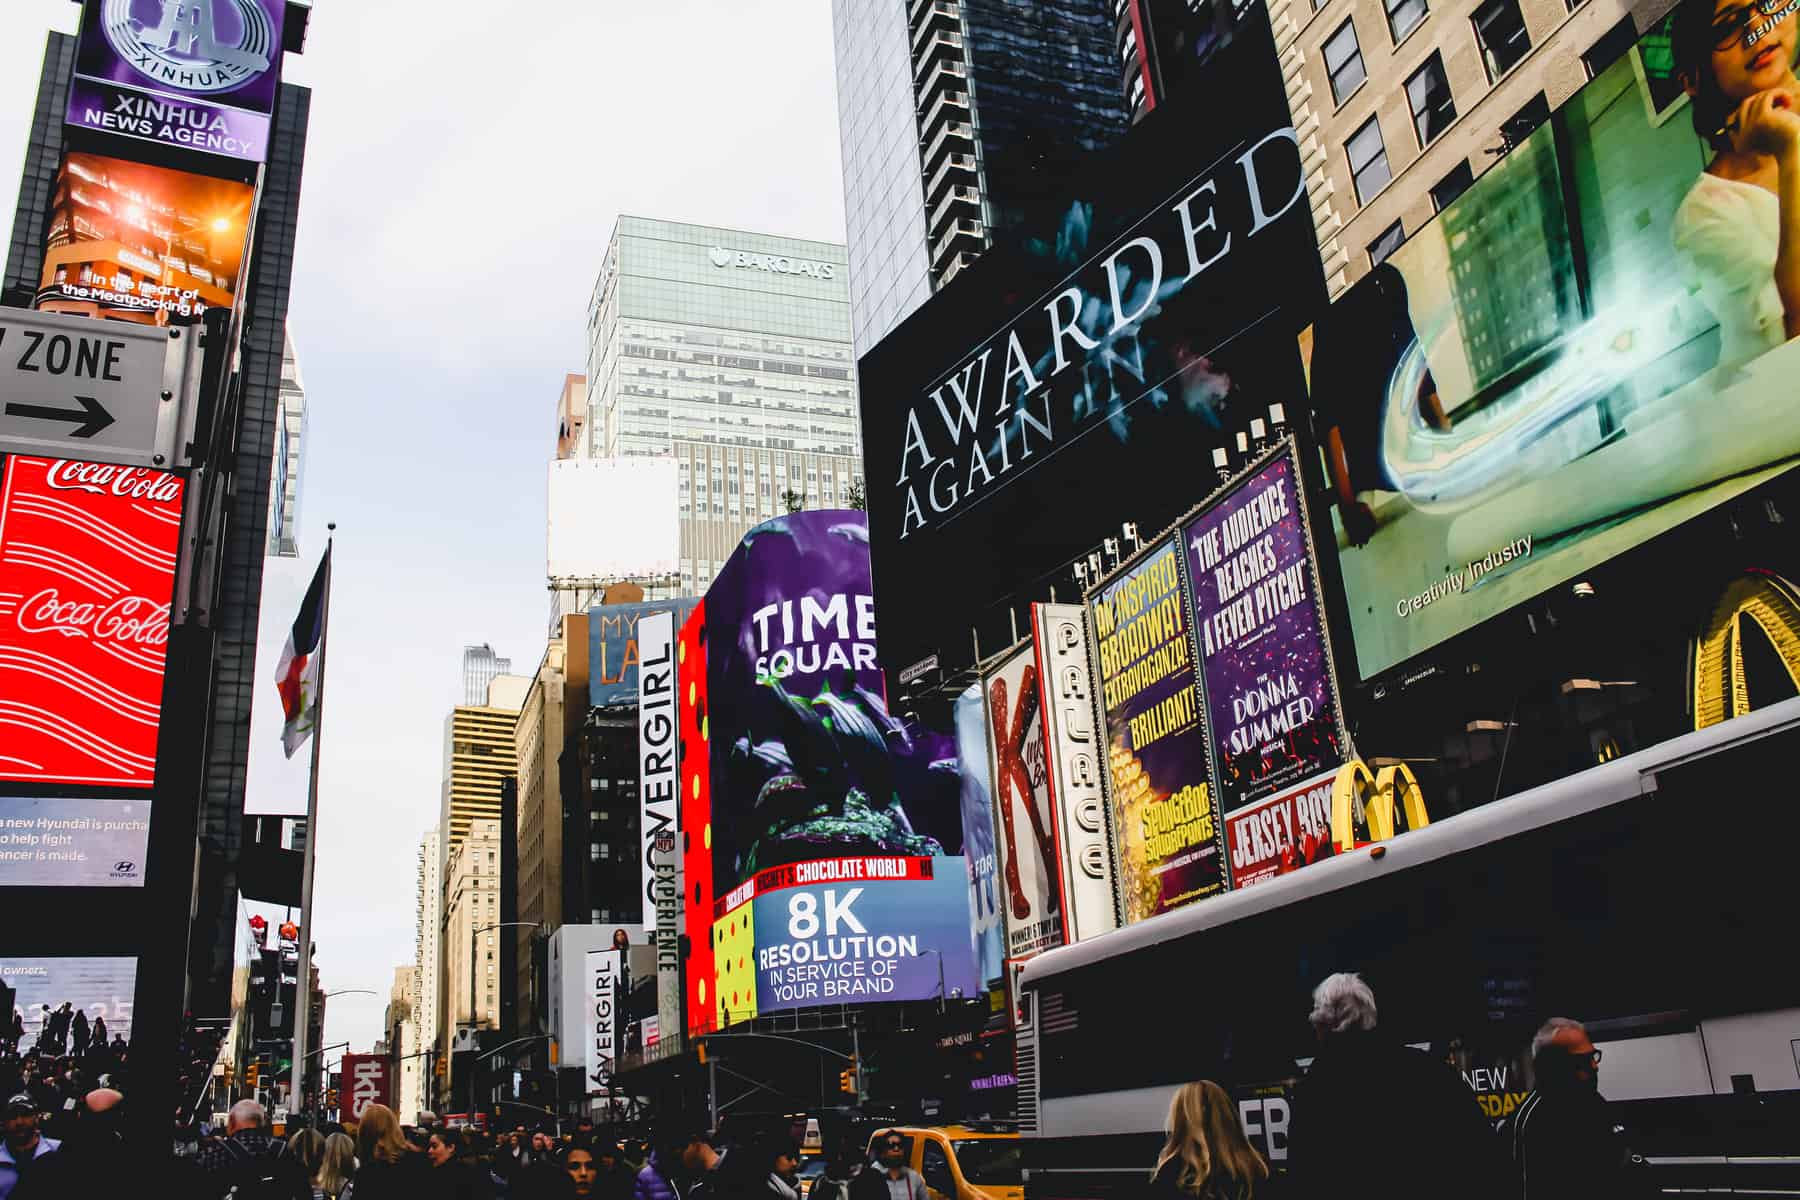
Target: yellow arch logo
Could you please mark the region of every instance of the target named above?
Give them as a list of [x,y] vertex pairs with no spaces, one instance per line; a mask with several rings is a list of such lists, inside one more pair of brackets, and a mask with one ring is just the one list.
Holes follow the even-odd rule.
[[1339,770],[1333,785],[1331,825],[1335,853],[1347,853],[1362,845],[1384,841],[1398,833],[1426,827],[1430,820],[1421,789],[1410,767],[1402,763],[1371,771],[1361,759],[1350,760]]
[[1789,678],[1800,691],[1800,589],[1782,577],[1770,573],[1750,572],[1732,581],[1724,591],[1702,633],[1694,640],[1691,661],[1691,701],[1696,731],[1751,712],[1742,641],[1745,620],[1751,621],[1765,634],[1780,656]]

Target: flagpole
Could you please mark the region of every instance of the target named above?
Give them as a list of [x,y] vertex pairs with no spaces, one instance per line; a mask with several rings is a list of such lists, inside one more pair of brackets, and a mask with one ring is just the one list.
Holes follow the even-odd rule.
[[[311,750],[303,864],[299,955],[296,996],[291,1085],[290,1123],[307,1110],[303,1088],[309,1052],[308,1041],[312,992],[310,979],[314,882],[314,872],[318,842],[318,787],[322,737],[329,628],[333,536],[328,536],[325,564],[325,582],[320,621],[319,670]],[[336,523],[330,523],[327,530],[334,534]]]

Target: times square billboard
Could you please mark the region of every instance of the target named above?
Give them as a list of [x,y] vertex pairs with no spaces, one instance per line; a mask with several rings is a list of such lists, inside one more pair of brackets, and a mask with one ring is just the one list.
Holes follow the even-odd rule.
[[1223,32],[1206,71],[1069,183],[1049,225],[990,250],[860,360],[859,372],[874,579],[884,606],[880,661],[891,677],[936,655],[946,675],[973,663],[972,626],[985,652],[1010,643],[1027,601],[1051,599],[1051,588],[1077,590],[1070,565],[1132,521],[1147,533],[1165,527],[1211,490],[1197,475],[1211,452],[1277,403],[1292,406],[1305,394],[1296,336],[1325,303],[1323,281],[1299,152],[1266,12],[1252,4]]
[[704,928],[706,953],[689,960],[691,976],[711,956],[711,988],[689,978],[690,1025],[698,1003],[717,1029],[766,1011],[857,1000],[902,1000],[978,993],[981,983],[970,936],[970,881],[963,851],[962,781],[952,732],[927,730],[890,713],[875,653],[876,618],[869,576],[867,526],[861,512],[823,509],[779,517],[749,531],[680,635],[683,827],[688,833],[684,886],[690,938]]

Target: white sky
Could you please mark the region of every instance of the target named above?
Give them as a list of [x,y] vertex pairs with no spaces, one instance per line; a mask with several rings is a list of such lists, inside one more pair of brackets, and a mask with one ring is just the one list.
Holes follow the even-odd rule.
[[[416,844],[439,806],[443,719],[459,694],[461,646],[486,641],[529,674],[545,649],[544,482],[562,376],[585,368],[585,307],[612,224],[621,212],[842,241],[843,221],[829,0],[507,0],[317,0],[306,55],[287,59],[286,79],[315,89],[290,317],[310,403],[299,562],[270,561],[261,640],[278,648],[325,541],[327,521],[339,524],[321,792],[316,941],[325,989],[369,988],[378,996],[341,995],[328,1004],[326,1040],[365,1049],[378,1037],[394,966],[413,961]],[[79,9],[68,0],[6,0],[0,43],[0,193],[9,228],[47,27],[72,32]],[[304,789],[304,755],[287,765],[260,712],[252,750],[253,788],[268,795]]]

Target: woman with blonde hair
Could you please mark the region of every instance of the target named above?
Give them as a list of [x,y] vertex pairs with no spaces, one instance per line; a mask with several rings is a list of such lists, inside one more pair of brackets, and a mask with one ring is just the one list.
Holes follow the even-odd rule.
[[378,1103],[367,1105],[360,1117],[357,1139],[357,1168],[351,1193],[355,1200],[386,1200],[391,1197],[407,1200],[419,1194],[429,1182],[422,1177],[427,1168],[421,1156],[411,1150],[402,1134],[398,1118],[391,1108]]
[[314,1181],[314,1195],[321,1200],[340,1200],[356,1172],[356,1142],[344,1132],[335,1132],[326,1139],[324,1158]]
[[1270,1172],[1260,1155],[1249,1145],[1228,1095],[1211,1079],[1185,1084],[1173,1095],[1168,1118],[1168,1137],[1152,1175],[1150,1190],[1155,1200],[1249,1200]]

